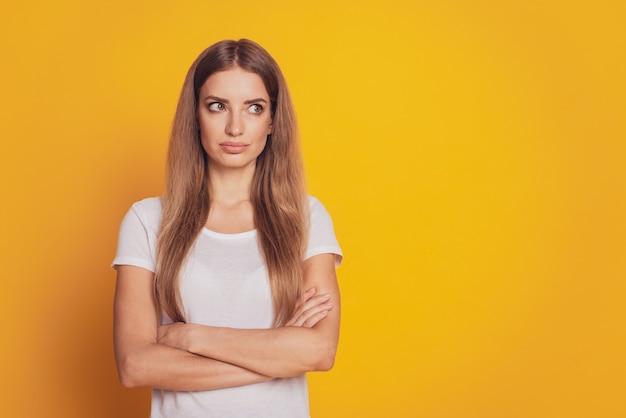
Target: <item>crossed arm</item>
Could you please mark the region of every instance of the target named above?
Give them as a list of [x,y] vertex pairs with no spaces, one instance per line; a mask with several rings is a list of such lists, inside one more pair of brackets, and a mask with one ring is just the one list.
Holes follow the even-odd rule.
[[310,371],[327,370],[332,367],[338,342],[340,309],[333,254],[321,254],[304,261],[304,284],[307,291],[300,302],[296,313],[284,327],[267,329],[236,329],[180,323],[158,327],[153,291],[153,273],[135,266],[118,266],[118,277],[116,289],[114,329],[116,359],[122,384],[129,387],[147,386],[170,390],[187,391],[208,390],[268,381],[274,378],[294,376]]

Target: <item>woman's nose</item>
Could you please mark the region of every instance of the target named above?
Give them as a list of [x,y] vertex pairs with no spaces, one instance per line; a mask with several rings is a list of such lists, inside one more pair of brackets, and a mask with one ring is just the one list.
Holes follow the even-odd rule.
[[230,117],[226,126],[226,133],[230,136],[238,136],[242,134],[244,130],[243,127],[243,122],[240,116],[233,113]]

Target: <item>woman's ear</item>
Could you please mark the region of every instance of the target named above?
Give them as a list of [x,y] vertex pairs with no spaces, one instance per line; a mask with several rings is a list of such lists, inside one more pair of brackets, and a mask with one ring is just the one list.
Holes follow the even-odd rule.
[[273,128],[273,120],[270,120],[270,123],[267,129],[267,133],[269,136],[272,132]]

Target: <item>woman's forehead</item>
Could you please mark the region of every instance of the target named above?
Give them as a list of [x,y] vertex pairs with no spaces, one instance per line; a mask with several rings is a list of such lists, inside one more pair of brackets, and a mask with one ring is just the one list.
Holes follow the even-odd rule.
[[245,70],[239,67],[234,67],[222,71],[216,72],[209,76],[200,89],[200,97],[204,97],[208,95],[222,97],[234,100],[239,99],[248,100],[252,98],[260,98],[269,99],[269,95],[262,79],[258,74]]

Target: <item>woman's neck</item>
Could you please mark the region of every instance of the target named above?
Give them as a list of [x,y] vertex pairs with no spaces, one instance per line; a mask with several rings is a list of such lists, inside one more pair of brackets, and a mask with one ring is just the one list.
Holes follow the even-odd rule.
[[206,227],[215,232],[230,234],[243,232],[251,230],[255,228],[253,207],[250,198],[250,191],[254,170],[240,170],[229,170],[209,171],[209,185],[210,207]]
[[236,204],[250,199],[250,191],[254,173],[254,166],[249,168],[225,170],[213,170],[209,169],[209,193],[211,204],[218,203],[228,206]]

